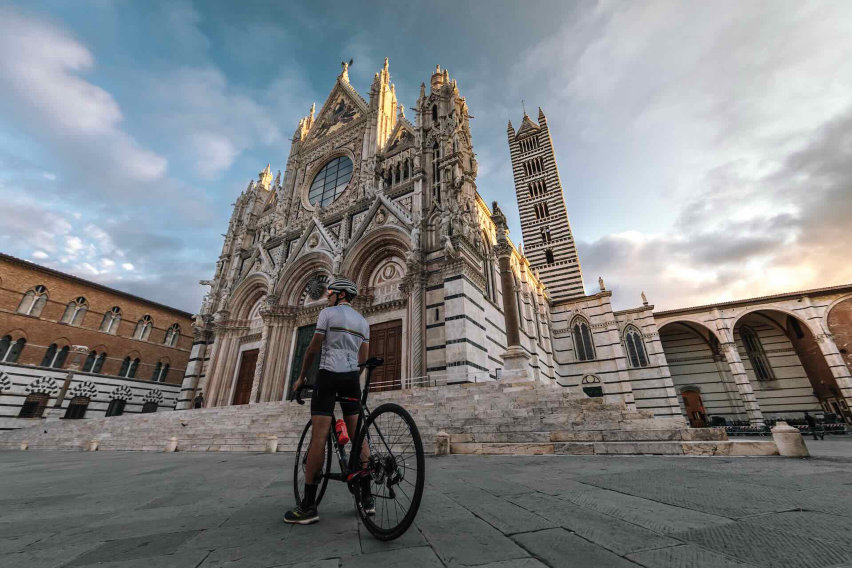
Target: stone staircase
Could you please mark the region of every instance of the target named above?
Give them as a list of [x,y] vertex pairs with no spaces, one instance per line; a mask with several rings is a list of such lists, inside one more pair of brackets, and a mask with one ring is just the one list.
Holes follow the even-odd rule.
[[[384,402],[395,402],[406,408],[416,420],[427,453],[434,453],[439,435],[448,440],[450,453],[467,454],[636,454],[693,455],[773,455],[778,453],[774,442],[729,441],[723,429],[689,429],[682,418],[656,418],[648,411],[627,411],[624,407],[605,403],[603,399],[574,394],[559,386],[530,382],[514,383],[488,382],[438,386],[370,394],[370,407],[375,408]],[[0,433],[0,449],[20,449],[82,450],[87,448],[92,440],[97,440],[99,450],[163,451],[172,437],[176,439],[178,451],[265,451],[270,437],[277,437],[277,451],[294,451],[309,416],[308,404],[271,403],[79,420],[43,421],[34,426]]]

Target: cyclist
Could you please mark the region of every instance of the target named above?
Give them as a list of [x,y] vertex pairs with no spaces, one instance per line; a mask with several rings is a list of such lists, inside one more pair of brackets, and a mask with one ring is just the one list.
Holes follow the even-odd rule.
[[[320,367],[311,401],[312,436],[307,456],[304,498],[294,509],[286,512],[284,522],[294,524],[311,524],[319,520],[315,499],[319,481],[316,477],[322,468],[325,446],[330,427],[336,396],[359,398],[361,394],[359,380],[359,365],[368,359],[369,324],[349,303],[357,296],[357,286],[353,281],[338,277],[328,285],[327,300],[329,305],[320,312],[314,334],[303,359],[300,375],[293,387],[294,393],[304,386],[306,375],[318,353],[320,354]],[[348,433],[355,435],[358,416],[358,404],[354,402],[340,402]],[[370,476],[364,476],[361,482],[362,506],[367,514],[375,514],[375,506],[370,490]],[[361,456],[365,458],[365,443]]]

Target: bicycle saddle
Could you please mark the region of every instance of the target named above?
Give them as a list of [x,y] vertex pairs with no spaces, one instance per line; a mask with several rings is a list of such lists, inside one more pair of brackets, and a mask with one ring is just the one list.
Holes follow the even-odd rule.
[[371,357],[361,365],[358,365],[365,367],[369,369],[373,369],[380,366],[384,363],[384,359],[380,357]]

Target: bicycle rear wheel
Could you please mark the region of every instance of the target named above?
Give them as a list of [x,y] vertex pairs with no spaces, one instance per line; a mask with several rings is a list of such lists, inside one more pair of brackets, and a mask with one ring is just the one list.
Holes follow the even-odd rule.
[[[304,429],[297,448],[295,459],[293,480],[294,486],[294,492],[297,504],[301,504],[304,497],[305,472],[307,456],[312,437],[312,422],[310,418]],[[329,480],[327,476],[331,469],[332,451],[331,439],[329,437],[326,446],[326,454],[319,479],[315,478],[318,483],[318,488],[315,502],[318,506],[324,494]]]
[[370,490],[375,502],[375,515],[367,515],[362,506],[360,493],[357,500],[357,509],[362,522],[375,538],[386,541],[398,538],[410,527],[417,513],[422,496],[425,479],[425,460],[422,443],[416,424],[410,414],[398,404],[387,403],[378,407],[369,415],[353,449],[361,448],[365,438],[369,449],[369,457],[366,468],[370,476]]

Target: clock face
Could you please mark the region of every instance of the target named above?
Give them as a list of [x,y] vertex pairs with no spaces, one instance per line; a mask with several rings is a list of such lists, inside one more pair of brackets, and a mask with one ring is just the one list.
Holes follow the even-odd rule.
[[308,198],[311,204],[318,206],[325,206],[331,203],[345,190],[352,176],[353,164],[350,158],[346,156],[337,156],[324,165],[314,178],[309,189]]

